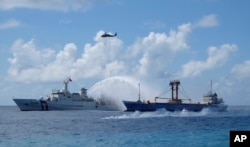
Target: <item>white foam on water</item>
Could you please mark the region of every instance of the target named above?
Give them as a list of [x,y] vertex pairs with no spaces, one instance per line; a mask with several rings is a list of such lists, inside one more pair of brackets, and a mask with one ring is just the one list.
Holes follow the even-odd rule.
[[205,116],[209,114],[211,112],[207,109],[203,109],[202,111],[198,112],[193,112],[184,110],[182,111],[177,111],[173,112],[167,111],[164,109],[159,109],[159,110],[152,112],[143,112],[137,111],[130,113],[132,112],[124,112],[126,113],[121,115],[115,116],[110,116],[102,118],[104,119],[134,119],[147,118],[164,117],[196,117]]

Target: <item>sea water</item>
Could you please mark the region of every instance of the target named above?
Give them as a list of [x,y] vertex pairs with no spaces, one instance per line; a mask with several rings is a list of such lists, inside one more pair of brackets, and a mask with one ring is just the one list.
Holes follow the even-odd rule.
[[190,146],[194,147],[207,146],[229,147],[229,134],[230,130],[250,130],[250,106],[230,106],[227,112],[211,112],[206,109],[200,112],[189,112],[185,111],[177,112],[169,112],[164,110],[160,110],[155,112],[132,112],[110,111],[88,111],[84,110],[76,111],[21,111],[16,107],[0,107],[0,146],[6,147],[17,146],[29,146],[33,147],[38,146],[69,146],[78,147],[104,146],[111,147],[122,146],[126,147],[137,146],[158,146],[185,147]]

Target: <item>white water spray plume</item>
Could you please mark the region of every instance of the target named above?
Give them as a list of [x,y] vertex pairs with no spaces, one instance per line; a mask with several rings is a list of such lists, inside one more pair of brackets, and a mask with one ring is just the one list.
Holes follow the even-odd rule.
[[[111,102],[116,105],[118,109],[123,111],[124,110],[126,109],[122,102],[122,100],[137,100],[138,98],[139,90],[138,86],[139,82],[137,79],[130,77],[114,76],[116,77],[113,77],[107,78],[99,82],[98,82],[89,89],[88,94],[89,96],[94,98],[97,99],[102,99],[107,102],[107,101]],[[152,97],[150,95],[154,94],[153,92],[148,89],[146,85],[143,85],[143,89],[146,90],[141,92],[142,97],[148,99]]]

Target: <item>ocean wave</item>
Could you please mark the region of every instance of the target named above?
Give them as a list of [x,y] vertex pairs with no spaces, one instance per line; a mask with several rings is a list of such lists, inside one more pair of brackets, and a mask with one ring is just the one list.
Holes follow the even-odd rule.
[[173,112],[167,111],[164,109],[159,109],[159,110],[152,112],[143,112],[137,111],[130,113],[132,112],[125,112],[125,114],[112,116],[105,117],[102,119],[134,119],[147,118],[164,117],[195,117],[206,116],[211,112],[207,109],[203,109],[202,111],[198,112],[193,112],[185,110],[181,111],[177,111]]

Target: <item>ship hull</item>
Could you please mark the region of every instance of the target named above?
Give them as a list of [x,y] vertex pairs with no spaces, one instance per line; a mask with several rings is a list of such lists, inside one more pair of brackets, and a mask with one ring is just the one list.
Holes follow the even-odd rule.
[[191,103],[146,103],[138,101],[123,101],[124,104],[127,109],[125,110],[128,111],[143,111],[141,112],[150,111],[156,111],[160,109],[164,109],[168,111],[180,111],[184,110],[198,112],[203,110],[201,109],[207,108],[211,109],[213,111],[226,111],[227,107],[226,105],[211,105],[207,104]]
[[21,111],[37,111],[42,110],[41,105],[41,104],[38,100],[34,99],[13,99],[14,101],[17,105]]
[[118,109],[114,105],[98,104],[93,101],[75,101],[63,102],[63,103],[59,101],[45,101],[34,99],[13,99],[21,111],[38,111],[63,110],[100,110],[115,111]]

